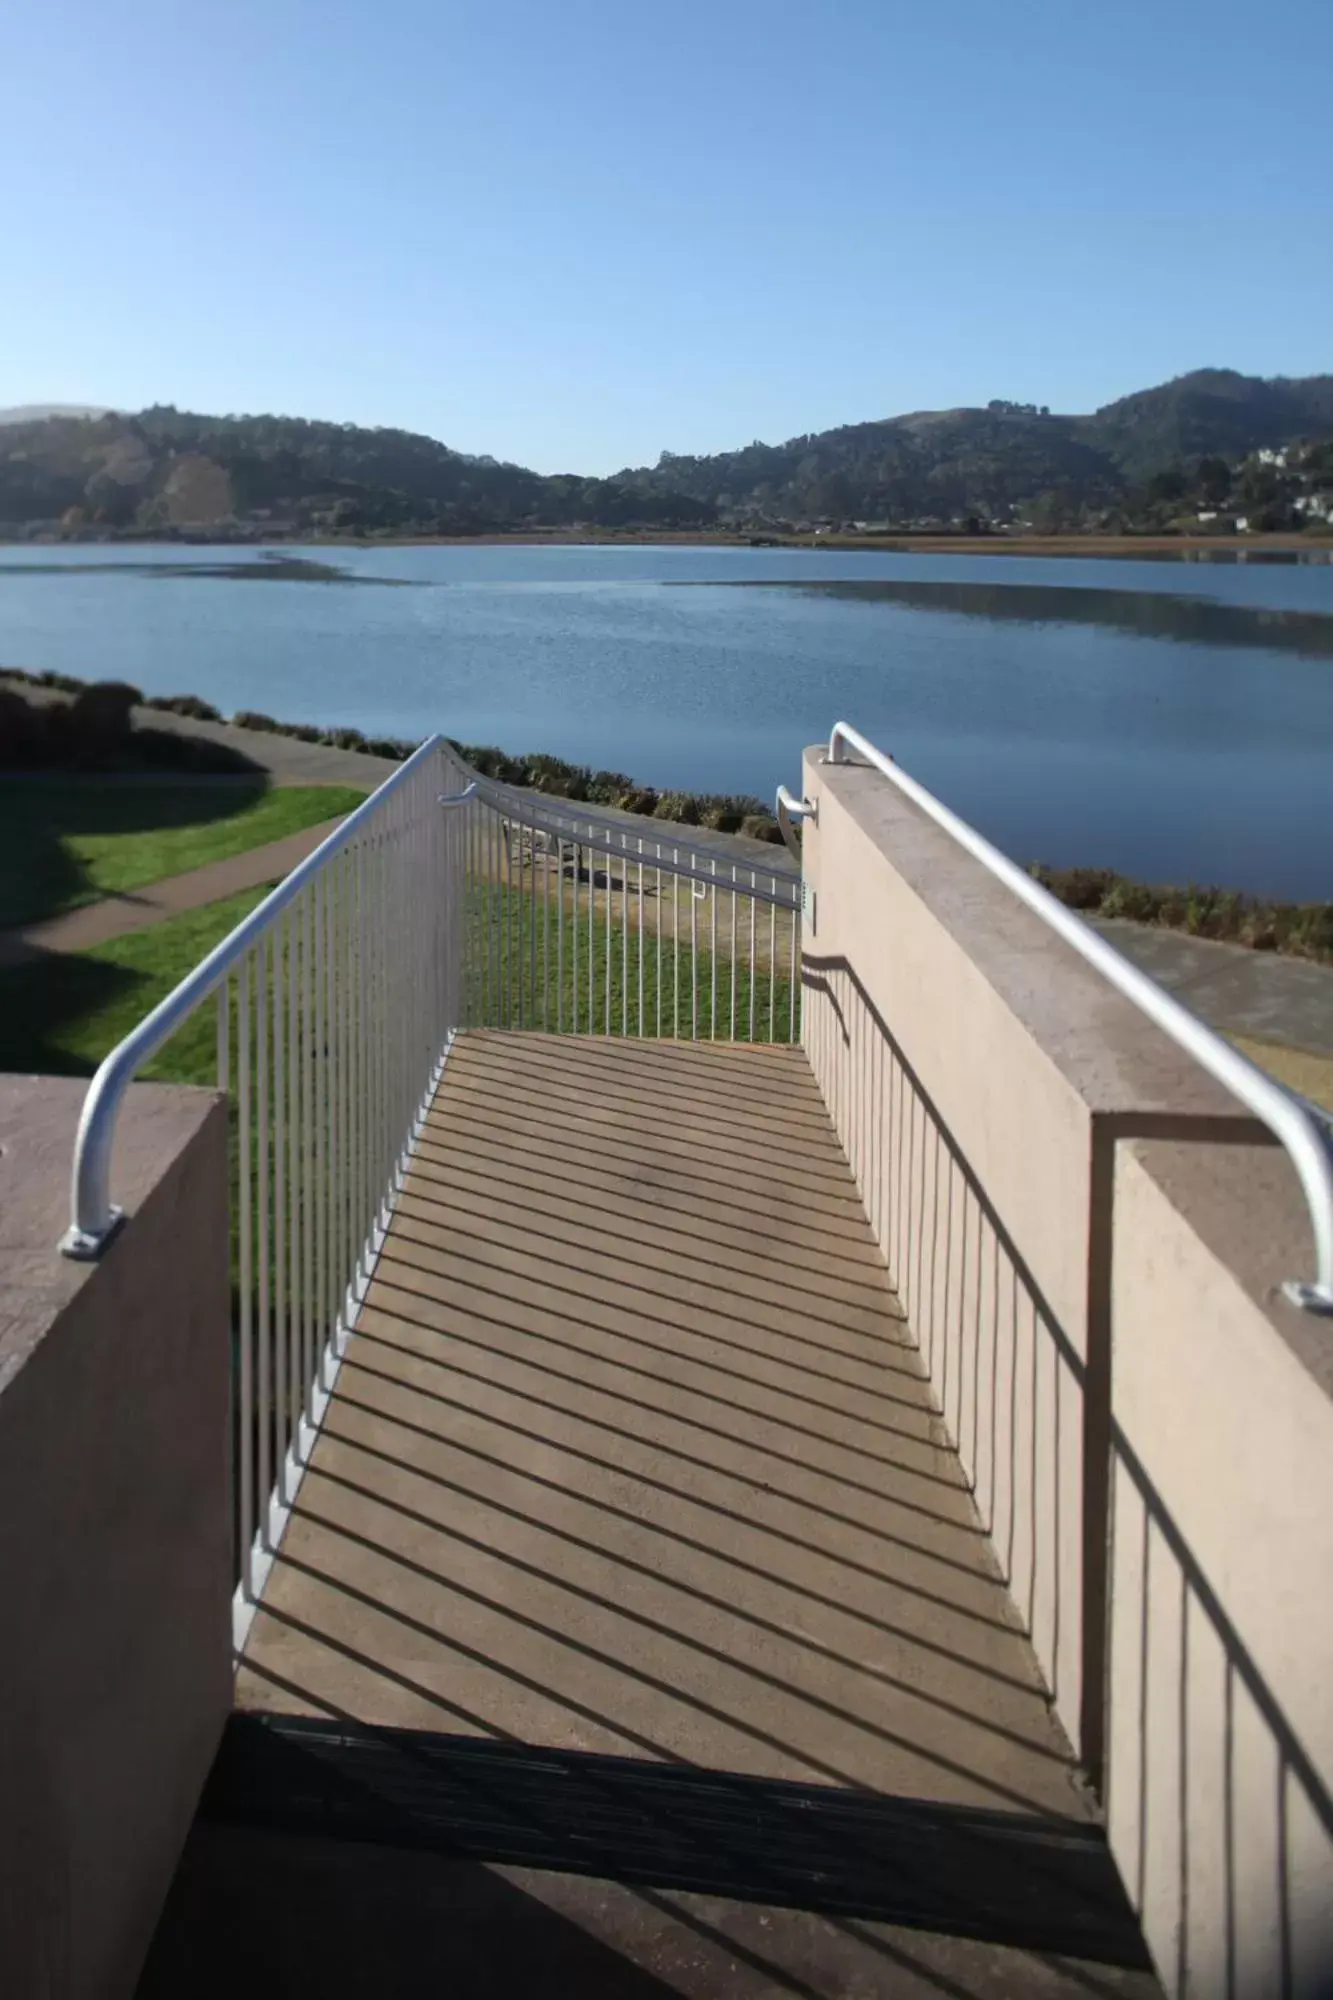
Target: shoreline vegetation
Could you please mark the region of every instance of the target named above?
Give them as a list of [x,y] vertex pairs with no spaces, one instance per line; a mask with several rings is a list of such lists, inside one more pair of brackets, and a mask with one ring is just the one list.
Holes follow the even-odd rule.
[[[1028,871],[1062,903],[1087,917],[1118,918],[1214,940],[1333,965],[1333,902],[1285,903],[1211,885],[1147,884],[1108,869],[1085,867],[1054,868],[1034,861]],[[610,806],[626,813],[781,844],[776,819],[758,797],[663,790],[640,785],[622,773],[594,770],[542,752],[516,756],[494,747],[454,743],[453,747],[479,772],[496,780],[578,802]],[[354,728],[285,723],[265,714],[243,710],[229,718],[198,695],[147,696],[116,683],[99,683],[56,672],[35,673],[0,666],[0,680],[79,698],[90,689],[115,690],[118,702],[235,729],[288,736],[308,743],[401,761],[417,747],[405,739],[370,736]],[[0,770],[13,765],[7,751],[3,690],[0,686]],[[190,738],[182,737],[182,766],[188,768]]]

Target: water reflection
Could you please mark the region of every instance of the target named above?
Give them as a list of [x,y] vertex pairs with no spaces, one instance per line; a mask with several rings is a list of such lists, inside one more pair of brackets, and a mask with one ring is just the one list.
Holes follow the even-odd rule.
[[0,563],[0,577],[29,576],[63,577],[93,573],[125,577],[175,580],[195,579],[346,584],[398,588],[417,588],[417,580],[356,571],[315,558],[265,553],[213,560],[96,560],[53,563]]
[[790,591],[866,605],[881,603],[1002,623],[1093,626],[1148,638],[1220,647],[1272,649],[1312,658],[1333,658],[1333,617],[1311,612],[1229,604],[1198,596],[1051,585],[1008,584],[937,579],[926,581],[893,580],[780,582],[737,580],[722,587]]

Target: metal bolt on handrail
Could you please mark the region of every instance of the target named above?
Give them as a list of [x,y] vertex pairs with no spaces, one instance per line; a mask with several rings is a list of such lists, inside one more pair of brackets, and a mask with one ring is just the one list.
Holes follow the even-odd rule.
[[1287,1151],[1305,1194],[1314,1236],[1316,1267],[1314,1281],[1288,1280],[1281,1289],[1289,1301],[1309,1312],[1333,1316],[1333,1140],[1323,1120],[1301,1100],[1272,1079],[1122,955],[1025,872],[849,724],[838,721],[829,736],[828,762],[837,765],[844,746],[877,770],[925,813],[1266,1125]]

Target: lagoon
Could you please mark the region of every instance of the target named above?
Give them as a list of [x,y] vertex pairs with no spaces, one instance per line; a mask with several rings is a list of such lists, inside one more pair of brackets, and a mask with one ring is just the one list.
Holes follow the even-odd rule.
[[1020,860],[1107,866],[1150,880],[1211,881],[1281,898],[1333,898],[1333,567],[1323,564],[1211,563],[643,545],[538,547],[507,545],[356,548],[8,547],[0,551],[0,664],[130,680],[150,693],[197,692],[221,707],[415,738],[429,731],[621,769],[642,784],[770,795],[779,780],[798,783],[800,750],[842,717],[856,725]]

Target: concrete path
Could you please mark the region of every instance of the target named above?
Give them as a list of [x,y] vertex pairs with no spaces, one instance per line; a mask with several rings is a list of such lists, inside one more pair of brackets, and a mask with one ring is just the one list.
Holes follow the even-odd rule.
[[0,967],[19,965],[42,953],[78,952],[252,888],[283,879],[342,822],[339,816],[283,838],[124,894],[114,895],[36,923],[0,933]]
[[1198,938],[1176,931],[1119,920],[1096,919],[1093,926],[1114,946],[1211,1025],[1225,1033],[1281,1043],[1333,1058],[1333,968],[1296,958]]

